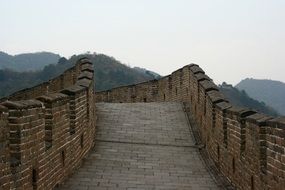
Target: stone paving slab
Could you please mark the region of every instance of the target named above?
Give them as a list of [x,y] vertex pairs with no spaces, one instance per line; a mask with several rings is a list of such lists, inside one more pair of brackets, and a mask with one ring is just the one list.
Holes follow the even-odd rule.
[[181,146],[186,145],[184,146],[194,145],[193,139],[189,131],[188,123],[185,117],[182,106],[177,103],[141,103],[119,104],[104,104],[97,104],[98,116],[99,119],[97,125],[96,138],[102,140],[106,140],[124,142],[146,143],[159,144],[168,144]]
[[215,189],[219,189],[205,167],[198,150],[194,145],[194,141],[192,136],[181,104],[177,103],[141,103],[125,104],[101,103],[96,105],[98,117],[98,124],[95,147],[85,160],[82,166],[60,189],[120,189],[128,190],[149,189],[176,189],[180,190],[187,189],[204,190]]

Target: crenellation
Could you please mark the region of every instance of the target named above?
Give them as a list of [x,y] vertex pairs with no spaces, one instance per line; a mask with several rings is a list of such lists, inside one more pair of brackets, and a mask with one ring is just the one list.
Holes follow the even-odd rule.
[[159,80],[158,81],[158,87],[159,85],[160,89],[158,89],[158,94],[157,101],[161,102],[168,101],[166,100],[170,99],[170,94],[168,88],[168,82],[169,78],[167,77],[165,77]]
[[190,102],[192,106],[191,109],[192,110],[195,121],[199,121],[198,114],[199,105],[198,105],[200,101],[200,85],[198,80],[197,79],[196,74],[202,73],[203,75],[204,73],[204,72],[198,65],[194,64],[193,63],[190,67],[190,87],[191,97]]
[[210,81],[211,80],[206,74],[202,73],[199,73],[195,74],[195,76],[198,81],[198,82],[206,80]]
[[209,99],[213,104],[217,104],[223,102],[228,102],[224,96],[220,91],[212,90],[213,91],[209,91],[208,90],[207,95]]
[[[31,186],[30,176],[31,178],[30,171],[31,167],[35,166],[41,158],[44,150],[44,123],[43,110],[42,106],[40,102],[35,100],[25,100],[27,101],[10,102],[6,102],[2,104],[9,108],[8,125],[10,130],[9,147],[11,159],[11,167],[12,177],[12,186],[16,188],[21,188],[19,187],[27,188]],[[25,176],[24,178],[21,176]]]
[[83,71],[78,77],[79,81],[81,79],[88,79],[92,80],[93,78],[93,72],[87,71]]
[[214,161],[217,167],[221,170],[224,165],[222,164],[225,157],[224,152],[225,154],[225,148],[224,143],[225,139],[225,133],[227,132],[224,117],[225,111],[226,109],[224,108],[220,111],[221,104],[217,108],[217,104],[223,103],[222,105],[229,103],[224,97],[218,90],[214,84],[209,80],[202,80],[200,83],[202,87],[201,90],[202,91],[201,96],[203,109],[200,113],[200,118],[201,116],[203,122],[200,126],[202,139],[204,133],[204,140],[201,141],[205,143],[207,151],[209,152],[209,154]]
[[183,102],[187,102],[189,100],[190,96],[190,71],[188,66],[186,66],[182,68],[180,80],[181,91],[182,91],[180,95],[180,101]]
[[68,138],[63,138],[63,135],[67,133],[68,131],[60,130],[64,133],[60,135],[58,135],[57,128],[63,126],[68,125],[70,121],[68,115],[69,111],[68,96],[64,94],[58,93],[53,93],[55,94],[50,94],[39,97],[37,99],[43,102],[46,109],[45,110],[45,147],[46,151],[52,148],[53,144],[57,145],[58,144],[62,144],[64,143],[53,142],[59,139],[66,139]]
[[94,94],[94,68],[88,59],[82,58],[71,68],[58,77],[35,87],[21,91],[1,100],[0,107],[0,181],[4,189],[22,188],[27,189],[51,189],[60,184],[80,165],[82,159],[94,145],[96,115],[95,110],[95,102],[173,102],[181,102],[185,107],[185,111],[190,114],[190,118],[194,120],[198,127],[193,133],[197,133],[199,149],[205,150],[214,162],[217,169],[222,174],[238,189],[282,189],[285,184],[285,117],[273,118],[249,109],[233,106],[221,93],[218,88],[199,66],[195,64],[188,65],[158,80],[153,80],[134,85],[119,87]]
[[[266,183],[264,183],[265,181],[266,167],[266,129],[267,127],[265,122],[272,118],[265,115],[256,113],[246,118],[246,141],[245,152],[244,156],[246,161],[245,169],[247,169],[251,176],[260,176],[260,178],[256,177],[255,178],[255,186],[259,189],[264,189]],[[252,184],[248,184],[249,187]]]
[[206,92],[213,90],[214,90],[218,91],[218,87],[211,81],[207,80],[202,80],[204,81],[199,81],[199,83],[201,86],[205,91]]
[[284,117],[280,117],[267,121],[269,127],[267,128],[266,129],[266,134],[267,148],[266,152],[267,158],[267,174],[269,179],[271,179],[269,183],[269,185],[273,188],[282,187],[278,185],[284,183],[285,177],[285,160],[284,149],[285,145],[284,138],[285,131],[284,130],[285,122]]
[[86,89],[87,88],[80,86],[75,85],[63,90],[62,93],[69,95],[69,99],[70,123],[70,133],[71,135],[76,133],[77,129],[82,127],[82,125],[85,125],[85,118],[87,115],[87,104]]
[[[209,130],[212,128],[208,126],[206,126],[206,117],[205,119],[206,113],[206,111],[207,109],[210,116],[210,118],[213,122],[214,113],[212,109],[213,107],[213,106],[211,102],[208,102],[209,103],[207,106],[207,92],[205,88],[202,86],[200,82],[198,82],[198,96],[196,106],[196,121],[198,125],[199,126],[200,126],[201,139],[203,143],[207,146],[209,143]],[[205,133],[202,133],[202,131],[205,131]],[[209,108],[211,109],[208,109]]]
[[171,75],[171,81],[172,85],[171,83],[172,89],[171,87],[172,92],[171,90],[172,97],[172,101],[177,101],[177,102],[181,101],[180,98],[182,93],[181,92],[182,88],[181,90],[181,82],[180,84],[181,76],[181,72],[182,74],[181,70],[178,70],[174,72]]
[[[86,59],[77,62],[74,67],[67,70],[61,75],[49,81],[35,87],[23,90],[1,100],[0,107],[0,151],[1,155],[0,165],[1,171],[0,176],[1,188],[6,189],[52,189],[57,185],[63,183],[66,178],[79,166],[83,158],[94,145],[95,126],[96,116],[95,117],[93,65]],[[70,135],[70,126],[74,127],[75,131],[73,135]],[[78,79],[81,74],[82,79]]]
[[76,83],[76,85],[83,86],[81,87],[86,87],[86,88],[90,86],[92,82],[92,80],[84,78],[83,79],[79,79]]
[[205,74],[205,73],[199,66],[195,64],[191,64],[190,66],[189,64],[190,69],[194,75],[195,74],[201,73]]
[[50,107],[51,104],[56,104],[60,103],[61,104],[65,102],[68,98],[68,96],[64,94],[60,93],[50,93],[52,94],[47,94],[39,97],[36,99],[44,103],[45,107]]
[[[184,67],[168,76],[159,79],[156,84],[158,92],[154,94],[145,91],[152,89],[145,86],[154,84],[152,82],[120,87],[106,91],[100,92],[95,95],[97,102],[103,101],[116,102],[128,102],[132,95],[132,102],[143,102],[147,93],[154,97],[147,97],[147,101],[176,101],[183,102],[187,109],[187,113],[191,112],[191,118],[193,118],[198,126],[199,136],[198,142],[204,144],[207,151],[218,169],[233,185],[239,189],[283,189],[285,184],[285,118],[272,118],[266,115],[260,114],[253,110],[236,107],[229,103],[219,91],[218,88],[199,66],[195,64],[191,64]],[[127,93],[130,88],[135,89],[131,93]]]

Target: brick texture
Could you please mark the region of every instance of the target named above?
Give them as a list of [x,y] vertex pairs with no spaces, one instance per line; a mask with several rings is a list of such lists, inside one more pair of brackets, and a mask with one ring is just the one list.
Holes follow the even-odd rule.
[[284,189],[285,179],[285,117],[275,118],[260,114],[253,110],[235,107],[228,102],[219,91],[217,87],[199,66],[195,64],[190,64],[176,71],[171,74],[160,79],[129,86],[120,87],[109,90],[96,93],[96,102],[182,102],[186,105],[189,105],[188,112],[198,126],[198,142],[202,144],[215,164],[220,173],[224,175],[236,188],[253,190],[262,189]]
[[51,189],[60,184],[79,167],[83,159],[94,145],[95,125],[96,118],[95,115],[93,69],[92,63],[88,59],[82,58],[71,68],[58,77],[35,87],[23,90],[1,100],[0,109],[0,169],[1,167],[0,179],[1,189]]

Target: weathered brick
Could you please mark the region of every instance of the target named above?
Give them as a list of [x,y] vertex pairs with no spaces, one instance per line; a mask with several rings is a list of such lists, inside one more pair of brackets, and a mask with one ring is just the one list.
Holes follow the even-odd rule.
[[[93,140],[95,132],[95,119],[91,118],[88,114],[95,116],[95,107],[93,95],[94,91],[93,70],[92,65],[87,60],[83,61],[81,60],[73,67],[65,71],[62,75],[47,82],[34,87],[17,92],[1,100],[0,111],[0,161],[5,161],[5,166],[0,163],[0,180],[1,188],[8,189],[52,189],[58,184],[62,183],[80,164],[83,158],[94,144]],[[74,111],[74,115],[76,122],[74,122],[77,134],[70,136],[69,130],[71,123],[70,105],[73,105]],[[90,86],[81,87],[75,84],[80,75],[84,78],[88,77]],[[80,138],[83,134],[84,141],[80,143]],[[58,93],[61,91],[68,92],[67,94]],[[88,113],[86,112],[87,108],[88,104]],[[85,93],[87,89],[88,93]],[[7,146],[9,142],[10,146]]]

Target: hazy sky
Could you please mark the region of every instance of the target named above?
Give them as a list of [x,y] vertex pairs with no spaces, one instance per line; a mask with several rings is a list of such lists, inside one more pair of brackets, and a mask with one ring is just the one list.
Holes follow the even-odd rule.
[[124,63],[149,69],[165,75],[190,63],[198,63],[217,84],[225,81],[235,84],[244,78],[249,77],[271,79],[285,81],[285,0],[24,0],[0,0],[0,50],[12,54],[27,52],[48,51],[54,52],[67,57],[88,51],[107,54],[112,56]]

